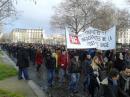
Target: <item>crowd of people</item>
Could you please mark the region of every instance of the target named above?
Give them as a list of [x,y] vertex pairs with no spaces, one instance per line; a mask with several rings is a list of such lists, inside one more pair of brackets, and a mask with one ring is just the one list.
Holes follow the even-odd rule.
[[[7,51],[9,55],[15,57],[17,60],[17,64],[16,64],[19,68],[18,78],[19,80],[23,79],[22,74],[24,74],[24,78],[27,80],[32,79],[29,77],[28,70],[28,66],[29,68],[31,62],[33,64],[31,65],[36,65],[36,72],[40,72],[41,65],[45,65],[47,72],[48,84],[47,86],[51,88],[56,84],[53,84],[57,81],[60,85],[61,87],[64,83],[68,82],[68,84],[66,84],[68,88],[71,93],[76,93],[82,90],[79,89],[79,84],[82,84],[83,88],[83,90],[86,94],[87,95],[91,95],[91,97],[130,97],[130,54],[129,50],[124,50],[120,51],[112,50],[103,51],[94,49],[85,49],[77,50],[73,49],[69,50],[66,50],[65,46],[56,46],[37,44],[1,44],[2,49]],[[82,79],[82,81],[79,80]]]

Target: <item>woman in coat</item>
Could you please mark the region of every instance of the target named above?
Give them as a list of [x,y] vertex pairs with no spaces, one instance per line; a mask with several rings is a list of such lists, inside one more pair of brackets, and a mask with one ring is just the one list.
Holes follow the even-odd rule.
[[[99,77],[99,69],[101,68],[99,67],[100,62],[98,56],[95,56],[92,61],[91,68],[92,68],[92,71],[91,71],[92,72],[90,76],[90,85],[89,85],[89,91],[92,97],[94,97],[95,93],[99,86],[99,83],[98,82],[99,80],[98,80],[98,77]],[[90,70],[91,70],[91,69]],[[92,71],[93,71],[93,72]]]
[[47,73],[48,81],[48,87],[52,87],[53,83],[55,71],[54,73],[56,65],[56,59],[54,55],[51,54],[53,53],[48,52],[45,58],[45,64],[47,71],[48,75]]

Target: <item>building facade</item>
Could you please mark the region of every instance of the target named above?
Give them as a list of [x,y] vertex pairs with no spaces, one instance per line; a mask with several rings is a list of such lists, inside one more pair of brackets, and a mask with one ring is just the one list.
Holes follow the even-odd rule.
[[59,33],[55,33],[49,36],[48,37],[45,41],[45,43],[53,45],[65,45],[65,41],[66,43],[65,39],[65,35]]
[[43,30],[41,29],[23,29],[15,28],[17,29],[13,29],[10,36],[11,37],[11,41],[15,43],[19,42],[30,43],[42,43],[43,39]]
[[130,45],[130,29],[128,29],[118,32],[118,33],[117,36],[118,34],[117,38],[118,42],[117,40],[118,43]]

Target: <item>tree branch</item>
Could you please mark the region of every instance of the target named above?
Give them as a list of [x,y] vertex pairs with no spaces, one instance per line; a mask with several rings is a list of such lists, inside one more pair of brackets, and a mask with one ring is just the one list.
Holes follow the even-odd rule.
[[8,4],[9,0],[6,0],[0,7],[1,9],[7,2]]

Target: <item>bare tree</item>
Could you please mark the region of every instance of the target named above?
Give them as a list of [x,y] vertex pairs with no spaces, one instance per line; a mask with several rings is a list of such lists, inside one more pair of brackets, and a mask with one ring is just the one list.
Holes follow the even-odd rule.
[[[4,21],[6,19],[12,16],[16,16],[17,14],[16,9],[15,11],[14,3],[16,3],[17,5],[18,0],[0,0],[0,23]],[[36,5],[37,1],[37,0],[28,0],[34,2]]]
[[126,0],[126,3],[127,1],[130,5],[130,0]]
[[118,31],[123,30],[124,30],[130,26],[129,24],[130,20],[129,21],[130,17],[130,12],[129,14],[128,10],[124,10],[126,9],[122,10],[117,10],[116,14],[117,18],[116,16],[117,22],[117,29]]
[[52,21],[51,22],[52,26],[57,27],[58,27],[62,28],[66,26],[70,28],[71,30],[77,34],[79,32],[85,30],[85,28],[93,22],[96,18],[95,16],[96,16],[95,14],[99,7],[100,4],[101,3],[96,0],[65,0],[65,1],[61,3],[59,7],[56,8],[56,12],[55,12],[56,14],[52,17]]
[[100,17],[101,18],[97,18],[91,25],[92,26],[99,29],[103,30],[107,30],[109,28],[116,23],[114,22],[115,20],[114,21],[115,18],[115,7],[110,3],[103,3],[100,8],[96,14],[96,17]]
[[13,1],[11,0],[0,0],[0,22],[4,22],[2,21],[7,18],[13,16],[11,15],[15,15],[16,12],[14,6],[13,5]]
[[56,7],[56,11],[54,16],[52,16],[52,20],[51,23],[53,27],[58,28],[64,28],[65,26],[69,27],[72,31],[73,32],[77,34],[78,32],[83,31],[89,26],[92,26],[102,30],[106,30],[110,28],[111,26],[115,25],[117,26],[117,30],[119,30],[127,26],[128,26],[128,19],[129,15],[128,11],[120,10],[117,8],[111,3],[103,3],[97,0],[65,0],[65,2],[61,3],[60,6]]

